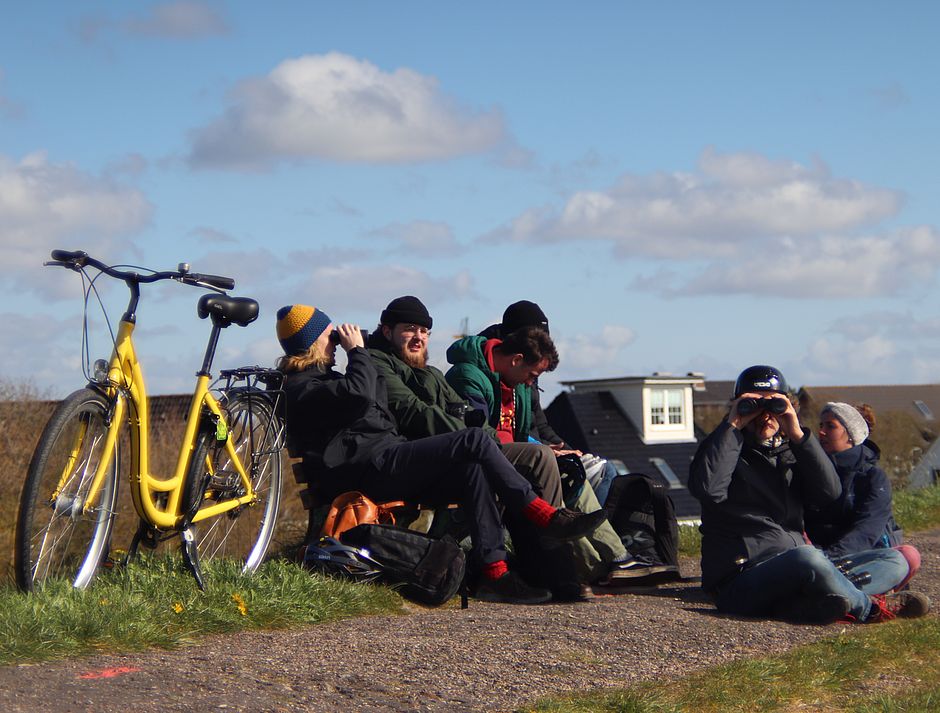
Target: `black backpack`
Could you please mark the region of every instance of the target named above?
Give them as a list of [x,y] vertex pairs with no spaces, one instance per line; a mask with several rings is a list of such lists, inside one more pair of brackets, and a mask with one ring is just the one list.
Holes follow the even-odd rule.
[[664,485],[653,477],[638,472],[614,477],[604,506],[611,525],[621,538],[626,548],[632,555],[646,557],[660,564],[678,566],[678,526],[673,504]]
[[[397,589],[402,596],[426,605],[437,606],[447,601],[463,588],[466,566],[466,555],[455,541],[448,537],[437,539],[424,534],[391,525],[379,524],[362,524],[342,533],[339,539],[344,544],[368,551],[369,557],[382,566],[382,578]],[[465,596],[461,603],[466,608]]]

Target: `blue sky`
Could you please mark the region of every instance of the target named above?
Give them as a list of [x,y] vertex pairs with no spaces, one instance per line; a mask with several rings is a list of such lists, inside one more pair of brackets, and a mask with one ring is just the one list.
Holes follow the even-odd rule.
[[[402,294],[418,295],[433,314],[432,360],[445,369],[443,353],[465,317],[474,332],[499,319],[505,306],[521,298],[539,302],[549,318],[562,363],[543,385],[551,396],[563,379],[703,371],[709,379],[731,378],[752,362],[778,365],[793,384],[934,383],[940,370],[938,179],[940,91],[935,43],[940,11],[936,3],[562,2],[282,2],[38,2],[8,11],[0,28],[0,219],[3,380],[27,380],[58,396],[80,385],[80,281],[76,275],[40,266],[52,248],[83,249],[108,262],[168,269],[185,260],[196,270],[233,276],[237,293],[261,301],[259,322],[224,334],[217,367],[273,362],[279,352],[273,327],[276,308],[296,301],[320,306],[334,319],[373,327],[387,301]],[[198,291],[173,284],[144,291],[136,334],[151,392],[169,393],[189,390],[208,332],[194,314]],[[114,320],[120,316],[125,296],[115,288],[103,293]],[[106,356],[107,339],[94,331],[92,356]]]

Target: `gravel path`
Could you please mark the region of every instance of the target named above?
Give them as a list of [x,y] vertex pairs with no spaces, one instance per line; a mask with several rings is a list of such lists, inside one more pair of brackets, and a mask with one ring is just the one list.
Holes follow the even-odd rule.
[[[663,676],[675,676],[731,659],[780,651],[837,632],[842,624],[825,627],[795,626],[777,622],[741,620],[718,616],[693,582],[630,594],[598,597],[586,603],[524,607],[471,602],[469,609],[411,610],[407,615],[374,617],[293,630],[212,637],[183,650],[97,656],[55,663],[0,667],[0,711],[128,711],[225,710],[270,711],[508,711],[547,694],[575,689],[617,686]],[[940,604],[940,530],[910,538],[924,556],[917,587]],[[683,573],[696,574],[696,564],[684,562]]]

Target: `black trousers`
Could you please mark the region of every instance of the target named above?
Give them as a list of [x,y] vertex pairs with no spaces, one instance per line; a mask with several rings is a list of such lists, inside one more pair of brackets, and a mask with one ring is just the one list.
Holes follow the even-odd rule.
[[508,513],[519,514],[536,496],[530,483],[518,473],[502,453],[494,440],[478,427],[397,444],[383,451],[377,459],[375,465],[367,466],[355,476],[355,488],[377,500],[402,499],[434,504],[457,502],[467,514],[476,556],[481,564],[496,562],[506,558],[502,524],[494,495],[498,496]]

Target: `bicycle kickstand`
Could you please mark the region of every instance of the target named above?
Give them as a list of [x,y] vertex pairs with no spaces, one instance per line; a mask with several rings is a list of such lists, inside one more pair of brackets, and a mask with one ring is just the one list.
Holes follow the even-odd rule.
[[205,591],[206,589],[200,566],[196,543],[193,533],[190,526],[186,525],[180,532],[181,542],[181,549],[184,561],[186,567],[196,580],[197,585],[201,591]]
[[139,546],[142,544],[149,549],[154,550],[159,543],[159,538],[155,529],[141,518],[137,529],[129,547],[123,562],[124,566],[135,560],[138,553]]

